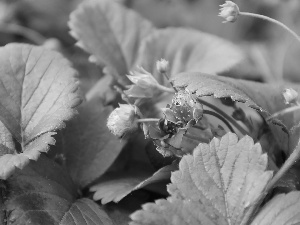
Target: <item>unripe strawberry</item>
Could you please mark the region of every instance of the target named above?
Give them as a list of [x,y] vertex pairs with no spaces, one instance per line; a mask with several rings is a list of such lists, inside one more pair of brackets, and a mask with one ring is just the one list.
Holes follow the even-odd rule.
[[136,110],[135,106],[124,104],[119,104],[119,107],[112,111],[112,112],[109,116],[107,122],[107,126],[110,131],[115,135],[121,138],[125,136],[125,135],[133,132],[137,130],[139,126],[137,120],[139,117],[137,113],[137,108]]

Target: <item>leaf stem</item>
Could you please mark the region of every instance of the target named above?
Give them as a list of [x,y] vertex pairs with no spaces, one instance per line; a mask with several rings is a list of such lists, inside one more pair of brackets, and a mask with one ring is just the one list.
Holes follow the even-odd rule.
[[300,42],[300,37],[292,30],[284,24],[281,22],[279,22],[279,21],[269,17],[262,15],[253,13],[245,12],[239,12],[239,15],[247,16],[257,18],[268,21],[277,25],[281,27],[293,36]]
[[198,97],[198,101],[202,104],[212,109],[221,115],[227,120],[234,126],[244,135],[248,135],[250,136],[248,132],[242,127],[232,118],[225,113],[221,110],[215,106],[199,98]]
[[287,114],[300,109],[300,105],[294,105],[296,106],[292,106],[288,108],[286,108],[282,110],[277,112],[266,118],[267,122],[268,121],[272,119],[281,115]]

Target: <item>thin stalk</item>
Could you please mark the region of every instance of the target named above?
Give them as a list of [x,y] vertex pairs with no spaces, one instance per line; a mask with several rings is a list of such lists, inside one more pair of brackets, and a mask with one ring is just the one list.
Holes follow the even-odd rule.
[[202,104],[212,109],[217,112],[217,113],[221,115],[235,127],[244,135],[248,135],[250,136],[246,130],[242,127],[232,118],[225,113],[221,110],[215,106],[205,101],[198,98],[198,101]]
[[169,81],[170,79],[167,73],[168,72],[161,72],[162,75],[166,77],[165,78]]
[[167,80],[167,82],[168,80],[171,85],[174,93],[178,92],[175,87],[174,87],[172,82],[171,82],[169,77],[167,73],[168,72],[160,72],[161,75],[165,76],[165,77]]
[[266,118],[267,121],[274,118],[279,116],[282,115],[293,112],[300,109],[300,105],[296,105],[291,107],[290,107],[277,112]]
[[227,127],[228,127],[230,131],[234,133],[234,130],[230,124],[226,119],[217,113],[213,111],[207,110],[203,110],[203,113],[209,115],[213,116],[219,119],[224,123],[225,123]]
[[300,42],[300,37],[292,30],[284,24],[283,23],[276,20],[272,18],[262,15],[253,13],[245,12],[239,12],[239,15],[247,16],[257,18],[268,21],[277,25],[281,27],[289,33],[296,39]]

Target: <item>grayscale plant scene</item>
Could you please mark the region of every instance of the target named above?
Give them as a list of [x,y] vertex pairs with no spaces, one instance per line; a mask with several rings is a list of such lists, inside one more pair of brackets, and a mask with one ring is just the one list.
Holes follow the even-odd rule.
[[300,0],[39,0],[0,0],[0,225],[253,225],[300,225]]

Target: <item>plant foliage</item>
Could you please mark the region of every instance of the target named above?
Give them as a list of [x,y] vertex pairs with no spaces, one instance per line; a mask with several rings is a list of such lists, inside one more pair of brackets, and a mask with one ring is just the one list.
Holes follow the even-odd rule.
[[[249,67],[249,55],[254,54],[255,72],[260,71],[259,80],[270,80],[271,72],[283,69],[278,65],[270,69],[262,55],[248,51],[217,36],[188,27],[157,27],[130,7],[137,9],[148,1],[127,1],[93,0],[81,2],[74,0],[67,1],[67,9],[61,1],[33,0],[29,1],[0,1],[0,12],[6,12],[7,6],[11,4],[22,13],[14,18],[18,23],[11,27],[8,22],[13,16],[13,10],[0,16],[0,32],[4,34],[17,31],[14,40],[21,41],[22,35],[40,46],[12,43],[0,48],[0,224],[90,225],[99,224],[109,225],[118,224],[123,225],[131,220],[130,224],[166,224],[191,225],[195,224],[238,225],[299,224],[299,167],[296,162],[300,157],[299,83],[282,82],[264,83],[229,77],[245,78],[244,70],[250,69],[250,79],[255,80],[253,65]],[[70,15],[68,23],[71,36],[64,37],[62,42],[52,38],[46,40],[42,35],[26,26],[39,27],[39,22],[44,22],[53,16],[58,16],[45,24],[52,28],[60,20],[67,20],[73,4],[79,4]],[[221,10],[221,16],[231,22],[244,14],[234,2],[226,1]],[[204,11],[214,1],[188,1],[194,6],[201,4],[204,21],[210,18]],[[176,11],[179,1],[160,1],[159,6],[166,5]],[[73,49],[74,39],[67,44],[63,42],[74,37],[77,46],[85,51]],[[78,88],[82,83],[86,92],[83,98]],[[45,18],[37,13],[43,5],[50,8],[41,11]],[[49,27],[42,26],[37,30],[46,32]],[[31,18],[35,16],[40,20],[35,24]],[[73,66],[81,71],[79,78]],[[63,10],[68,11],[67,18],[63,16]],[[68,25],[60,24],[59,31]],[[95,76],[93,81],[89,80],[90,75]]]
[[173,172],[171,179],[172,183],[168,187],[168,192],[172,195],[166,200],[157,200],[156,203],[149,203],[143,206],[143,210],[136,212],[130,216],[133,220],[132,224],[238,224],[247,219],[248,210],[254,205],[261,200],[263,196],[263,192],[268,182],[272,177],[272,171],[266,171],[267,163],[267,155],[262,153],[261,148],[259,144],[253,144],[253,140],[250,137],[246,136],[239,141],[236,135],[232,133],[228,133],[220,139],[213,139],[210,144],[201,144],[194,150],[193,155],[187,155],[182,158],[179,165],[179,171]]
[[[50,144],[54,145],[55,143],[53,136],[57,131],[65,126],[64,121],[70,119],[76,112],[74,108],[80,104],[81,100],[77,92],[78,88],[78,84],[76,76],[76,71],[71,68],[69,62],[58,53],[47,51],[40,47],[18,44],[11,44],[0,49],[0,69],[1,73],[0,102],[0,120],[7,129],[3,128],[3,133],[1,134],[6,142],[1,144],[0,155],[0,178],[5,179],[17,168],[21,169],[30,162],[28,160],[37,160],[42,152],[47,152]],[[13,146],[12,139],[17,140]]]

